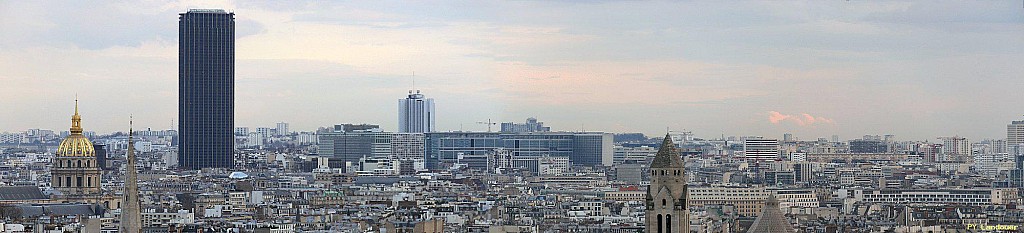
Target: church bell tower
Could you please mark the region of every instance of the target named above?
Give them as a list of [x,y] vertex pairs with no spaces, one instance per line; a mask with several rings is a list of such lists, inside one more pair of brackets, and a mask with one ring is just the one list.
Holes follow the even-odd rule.
[[664,233],[689,232],[689,214],[687,200],[687,181],[684,168],[684,163],[669,134],[666,136],[650,167],[651,182],[647,190],[646,201],[646,233]]

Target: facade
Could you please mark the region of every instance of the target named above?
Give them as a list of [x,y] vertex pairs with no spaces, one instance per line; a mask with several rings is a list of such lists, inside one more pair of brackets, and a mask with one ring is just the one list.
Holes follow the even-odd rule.
[[95,148],[89,139],[82,135],[81,118],[78,112],[78,105],[76,100],[75,112],[72,118],[72,125],[70,129],[70,134],[62,140],[56,152],[51,170],[51,186],[60,191],[65,195],[94,195],[100,193],[101,180],[100,178],[101,172],[97,160]]
[[180,169],[198,169],[212,167],[230,168],[234,166],[233,158],[234,140],[234,71],[235,39],[234,14],[223,10],[193,9],[179,15],[179,23],[179,137],[178,160]]
[[953,203],[965,205],[988,205],[997,204],[993,198],[995,193],[1002,192],[998,189],[977,189],[969,190],[965,189],[963,190],[867,190],[860,192],[855,192],[857,199],[869,203],[902,204],[917,203],[951,204]]
[[858,139],[849,141],[850,153],[886,153],[888,150],[887,146],[885,142],[880,140]]
[[402,160],[417,160],[422,161],[424,158],[424,146],[425,138],[423,133],[393,133],[391,136],[391,153],[395,159]]
[[759,163],[778,160],[779,152],[779,142],[775,139],[744,139],[744,156],[748,162]]
[[742,187],[696,187],[689,189],[688,193],[689,197],[688,199],[690,206],[697,207],[704,207],[712,205],[728,205],[734,207],[738,215],[743,216],[752,217],[761,212],[764,202],[770,193],[764,188]]
[[424,133],[436,131],[435,124],[436,119],[435,115],[434,102],[432,98],[426,98],[417,90],[414,94],[411,90],[407,98],[399,100],[399,133]]
[[581,166],[594,166],[598,165],[607,166],[612,166],[614,161],[613,139],[614,135],[610,133],[581,133],[574,135],[573,146],[573,151],[569,158],[570,162],[574,165]]
[[972,155],[972,146],[967,138],[955,136],[953,137],[942,137],[938,138],[943,141],[942,153],[948,155]]
[[[1013,154],[1019,150],[1018,148],[1024,147],[1024,120],[1019,121],[1013,121],[1007,125],[1007,138],[1006,142],[1007,152]],[[1017,151],[1013,150],[1017,148]]]
[[439,169],[443,168],[438,164],[448,164],[456,161],[459,154],[485,156],[492,151],[503,146],[502,145],[500,134],[487,132],[435,132],[435,133],[425,133],[425,149],[426,165],[427,169]]
[[613,146],[613,164],[640,163],[646,163],[647,160],[654,157],[658,149],[653,147],[647,146],[629,147],[618,145]]
[[463,132],[437,132],[425,134],[425,162],[428,169],[439,169],[438,164],[451,164],[455,162],[460,154],[465,158],[470,158],[484,160],[495,150],[500,148],[506,150],[511,160],[530,160],[545,157],[561,157],[569,159],[572,165],[598,165],[609,164],[613,163],[613,135],[602,133],[579,133],[557,132],[522,133]]
[[536,132],[549,132],[551,127],[545,127],[543,122],[539,122],[536,118],[531,117],[527,119],[526,123],[520,124],[512,122],[507,122],[501,123],[501,132],[506,133],[513,133]]
[[332,132],[330,133],[322,133],[318,135],[319,144],[317,154],[328,158],[337,163],[349,165],[340,165],[330,166],[333,168],[341,168],[346,166],[359,164],[360,160],[365,157],[376,160],[386,159],[391,155],[392,149],[391,141],[392,133],[386,132]]
[[652,233],[689,232],[689,211],[685,168],[684,163],[670,136],[667,134],[651,166],[651,182],[647,190],[645,214],[646,218],[645,232]]
[[277,123],[276,124],[276,136],[285,136],[290,134],[289,124],[285,122],[279,122]]

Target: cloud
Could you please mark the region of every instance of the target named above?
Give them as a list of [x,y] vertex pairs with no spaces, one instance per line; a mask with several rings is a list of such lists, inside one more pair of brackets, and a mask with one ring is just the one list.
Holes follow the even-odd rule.
[[791,115],[785,114],[775,111],[769,111],[769,121],[773,124],[780,124],[786,122],[790,122],[800,126],[827,125],[834,125],[835,121],[830,118],[820,117],[816,117],[806,113],[802,113],[797,115]]

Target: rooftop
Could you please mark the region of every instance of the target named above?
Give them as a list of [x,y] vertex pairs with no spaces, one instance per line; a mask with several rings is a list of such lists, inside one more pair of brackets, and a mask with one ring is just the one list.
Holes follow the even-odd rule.
[[228,12],[222,9],[189,9],[187,13],[204,13],[223,14],[228,14]]

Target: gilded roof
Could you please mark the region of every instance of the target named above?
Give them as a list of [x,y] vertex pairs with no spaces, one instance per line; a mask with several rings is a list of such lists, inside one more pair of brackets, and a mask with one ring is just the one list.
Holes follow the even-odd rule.
[[72,125],[70,129],[70,135],[62,140],[56,152],[56,156],[61,157],[86,156],[95,157],[95,149],[90,141],[82,134],[83,130],[81,126],[81,118],[78,112],[78,104],[76,99],[75,109],[75,113],[72,117]]
[[654,159],[651,164],[651,168],[680,168],[684,167],[684,163],[672,140],[670,135],[666,134],[665,138]]

